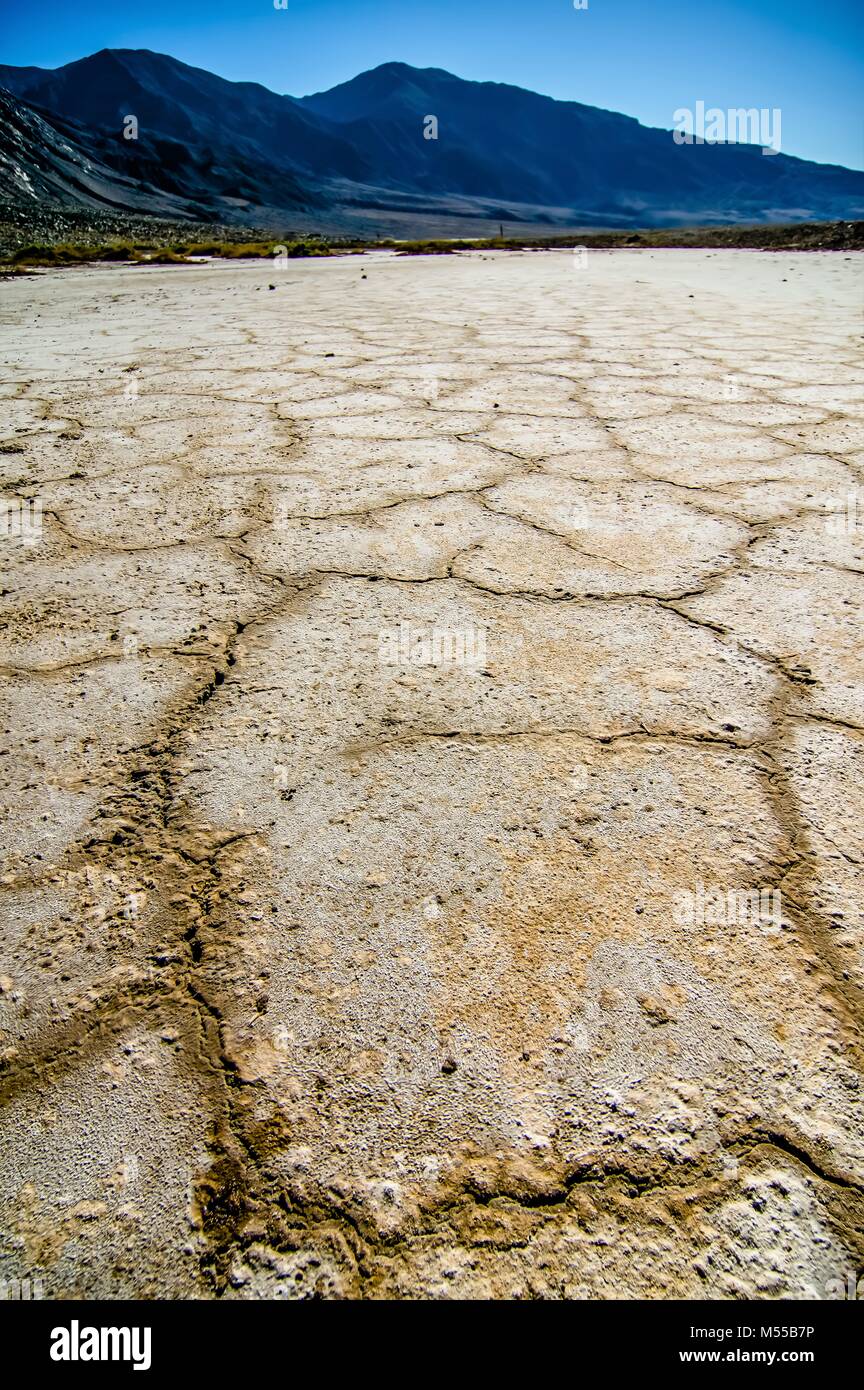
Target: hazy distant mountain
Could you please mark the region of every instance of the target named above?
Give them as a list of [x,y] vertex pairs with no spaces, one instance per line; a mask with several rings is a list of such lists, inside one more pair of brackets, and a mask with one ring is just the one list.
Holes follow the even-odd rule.
[[[717,222],[851,218],[864,216],[864,174],[738,145],[675,145],[671,132],[642,126],[635,119],[575,102],[562,102],[505,84],[469,82],[442,71],[389,62],[329,91],[300,99],[278,95],[255,83],[235,83],[147,50],[104,50],[55,70],[0,66],[0,82],[47,120],[50,113],[78,124],[81,145],[94,144],[104,163],[125,178],[136,176],[161,194],[189,201],[218,215],[255,220],[256,209],[311,207],[421,208],[468,207],[478,216],[532,220],[615,226]],[[140,133],[137,142],[122,140],[123,120],[136,115]],[[424,139],[424,118],[437,117],[438,139]]]

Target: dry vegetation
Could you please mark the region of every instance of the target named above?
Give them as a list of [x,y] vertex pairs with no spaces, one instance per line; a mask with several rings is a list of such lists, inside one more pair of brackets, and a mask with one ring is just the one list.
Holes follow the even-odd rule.
[[167,239],[161,232],[150,239],[115,239],[102,243],[66,242],[50,245],[30,244],[19,247],[0,265],[6,272],[98,262],[128,262],[132,264],[193,264],[198,257],[233,259],[277,257],[300,258],[351,254],[374,249],[395,250],[404,255],[450,254],[464,250],[538,250],[584,246],[597,249],[634,248],[739,248],[777,250],[847,250],[864,248],[864,222],[836,222],[774,226],[693,228],[568,234],[560,236],[406,240],[278,236],[252,241],[217,239],[197,240]]

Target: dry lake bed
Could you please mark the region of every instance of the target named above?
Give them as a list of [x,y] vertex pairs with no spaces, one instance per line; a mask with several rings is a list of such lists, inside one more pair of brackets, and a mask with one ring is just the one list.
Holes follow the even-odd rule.
[[398,256],[55,271],[2,283],[0,757],[0,1281],[28,1280],[44,1297],[827,1298],[864,1268],[864,1123],[861,1094],[864,957],[864,375],[861,362],[861,255],[646,250]]

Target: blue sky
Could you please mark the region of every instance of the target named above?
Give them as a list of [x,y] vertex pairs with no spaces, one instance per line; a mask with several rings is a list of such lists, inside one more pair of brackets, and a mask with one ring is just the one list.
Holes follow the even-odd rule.
[[588,0],[588,10],[574,10],[573,0],[288,0],[287,10],[276,10],[270,0],[51,0],[0,0],[0,60],[9,63],[54,67],[104,47],[143,47],[167,53],[232,79],[257,80],[277,91],[300,95],[326,88],[389,59],[445,68],[463,77],[509,82],[557,97],[577,100],[634,115],[647,124],[672,128],[674,110],[703,100],[710,107],[777,107],[782,111],[782,148],[789,154],[864,169],[864,5],[861,0],[723,0]]

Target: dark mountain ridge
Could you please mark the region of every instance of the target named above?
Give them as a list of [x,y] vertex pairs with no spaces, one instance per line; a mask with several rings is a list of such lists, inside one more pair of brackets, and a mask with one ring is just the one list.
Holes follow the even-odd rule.
[[[222,217],[256,220],[262,208],[448,209],[454,215],[613,227],[860,218],[864,213],[864,174],[739,144],[677,145],[669,131],[643,126],[634,118],[571,101],[560,101],[503,83],[465,81],[443,70],[389,62],[324,92],[297,99],[249,82],[233,82],[148,50],[107,49],[54,70],[0,66],[0,81],[43,125],[30,128],[25,161],[15,175],[8,163],[0,194],[26,186],[26,160],[38,161],[38,143],[61,120],[85,156],[156,197],[170,196]],[[138,141],[123,140],[124,119],[133,114],[138,121]],[[424,121],[434,115],[438,139],[424,138]]]

